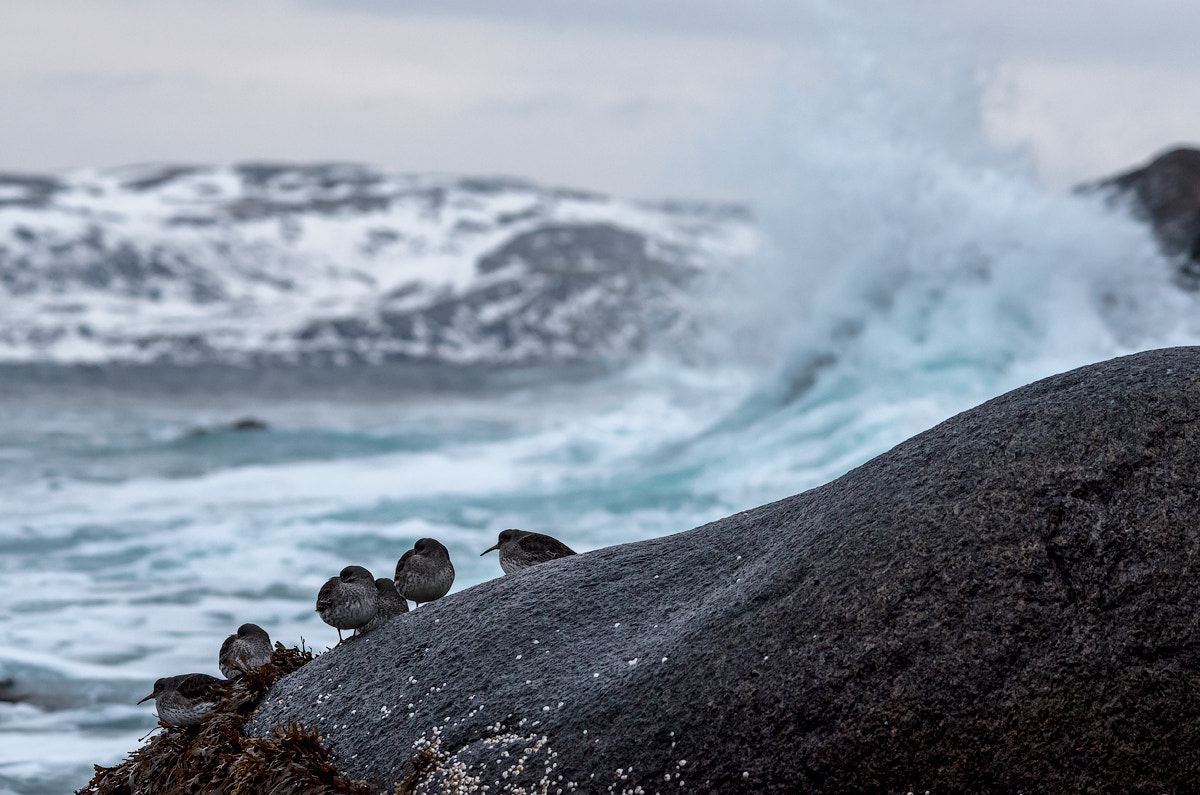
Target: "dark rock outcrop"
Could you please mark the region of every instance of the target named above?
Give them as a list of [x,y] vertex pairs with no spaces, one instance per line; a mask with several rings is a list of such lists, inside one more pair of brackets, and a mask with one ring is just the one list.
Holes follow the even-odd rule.
[[1009,393],[935,427],[823,487],[677,535],[572,556],[449,595],[317,659],[273,687],[250,728],[260,734],[290,720],[317,727],[345,773],[386,789],[409,774],[417,792],[467,791],[473,782],[497,791],[558,792],[1184,792],[1200,777],[1200,347],[1142,353],[1059,375]]
[[1163,252],[1168,256],[1177,259],[1181,283],[1190,289],[1200,289],[1200,149],[1180,147],[1168,151],[1156,157],[1146,166],[1082,187],[1084,191],[1099,189],[1113,191],[1116,195],[1129,200],[1136,215],[1151,224]]

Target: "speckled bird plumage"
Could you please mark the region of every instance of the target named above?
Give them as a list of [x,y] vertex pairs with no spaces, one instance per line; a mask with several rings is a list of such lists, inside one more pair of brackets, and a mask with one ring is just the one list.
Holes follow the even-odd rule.
[[247,623],[239,627],[236,634],[229,635],[220,648],[218,661],[221,672],[225,677],[232,679],[251,669],[256,668],[271,661],[272,647],[268,633],[257,624]]
[[377,607],[377,590],[373,575],[362,566],[346,566],[337,577],[330,578],[320,589],[316,603],[316,609],[323,621],[337,629],[340,642],[342,630],[357,629],[368,623],[374,617]]
[[186,728],[199,725],[216,704],[217,698],[214,690],[226,681],[200,672],[157,679],[151,694],[140,700],[139,704],[154,698],[159,719],[168,725]]
[[548,561],[577,554],[562,542],[548,535],[508,528],[500,533],[497,543],[483,552],[481,556],[495,550],[499,550],[499,562],[506,575]]
[[405,553],[397,563],[395,585],[399,593],[406,599],[420,604],[435,600],[445,595],[453,584],[455,573],[447,548],[435,539],[424,538],[417,541],[413,549]]
[[400,595],[391,579],[385,578],[377,578],[375,582],[377,589],[377,609],[374,617],[365,625],[359,631],[364,634],[374,631],[385,624],[394,617],[409,611],[407,601]]

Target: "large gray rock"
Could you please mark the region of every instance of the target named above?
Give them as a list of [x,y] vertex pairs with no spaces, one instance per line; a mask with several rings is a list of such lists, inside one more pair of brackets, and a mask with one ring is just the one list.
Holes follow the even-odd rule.
[[821,488],[680,534],[563,559],[450,595],[323,656],[277,684],[258,713],[254,731],[294,719],[319,728],[346,772],[388,789],[417,766],[417,792],[468,791],[472,783],[502,791],[786,792],[1184,792],[1200,781],[1200,449],[1200,347],[1144,353],[1084,368],[1024,387],[947,421]]

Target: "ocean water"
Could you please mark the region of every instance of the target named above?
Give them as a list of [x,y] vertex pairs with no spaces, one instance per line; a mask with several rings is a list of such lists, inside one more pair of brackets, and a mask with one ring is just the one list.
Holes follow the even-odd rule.
[[[1199,342],[1194,297],[1177,289],[1143,229],[1089,200],[1040,192],[1029,183],[993,175],[942,188],[951,194],[926,200],[957,206],[965,227],[912,239],[900,271],[883,269],[862,251],[860,280],[844,279],[843,296],[805,318],[775,315],[777,337],[768,339],[757,318],[725,319],[738,331],[687,356],[659,352],[626,367],[491,371],[421,368],[297,370],[226,367],[8,367],[0,369],[0,672],[20,702],[0,704],[0,792],[67,792],[88,780],[92,763],[114,764],[156,725],[150,705],[135,705],[157,677],[196,670],[215,674],[218,645],[244,621],[259,623],[277,640],[324,650],[337,639],[312,610],[319,584],[352,562],[389,577],[398,556],[419,537],[434,536],[448,545],[457,569],[456,591],[501,574],[496,558],[479,556],[507,526],[549,532],[581,551],[672,533],[824,483],[925,428],[1010,388],[1060,370],[1144,348]],[[229,425],[246,416],[264,421],[267,431],[233,431]]]
[[[834,37],[829,68],[843,88],[788,108],[771,159],[778,178],[767,186],[758,210],[769,245],[750,267],[718,276],[696,303],[705,330],[685,349],[653,351],[629,364],[550,368],[332,367],[326,369],[93,365],[0,367],[0,679],[16,703],[0,702],[0,793],[62,793],[86,783],[94,764],[114,764],[156,726],[151,704],[135,705],[159,676],[195,671],[217,674],[217,647],[242,622],[258,622],[277,640],[324,650],[337,640],[312,609],[320,583],[352,562],[389,577],[400,554],[423,536],[437,537],[451,549],[458,591],[502,574],[496,558],[478,555],[508,526],[547,532],[583,551],[676,532],[822,484],[949,416],[1039,377],[1137,350],[1200,342],[1196,296],[1178,288],[1145,227],[1098,199],[1042,186],[1020,154],[989,143],[981,130],[978,90],[948,79],[934,97],[900,89],[861,41]],[[248,416],[267,423],[264,431],[233,431],[229,425]]]

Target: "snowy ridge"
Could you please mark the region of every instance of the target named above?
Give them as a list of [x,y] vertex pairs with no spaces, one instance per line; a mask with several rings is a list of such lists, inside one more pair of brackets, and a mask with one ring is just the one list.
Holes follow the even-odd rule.
[[244,164],[230,167],[156,165],[39,176],[0,174],[0,361],[378,361],[402,359],[461,363],[525,363],[623,357],[688,330],[689,295],[703,272],[744,259],[758,243],[746,211],[734,206],[628,202],[583,192],[544,188],[519,180],[395,174],[356,164],[279,165]]

